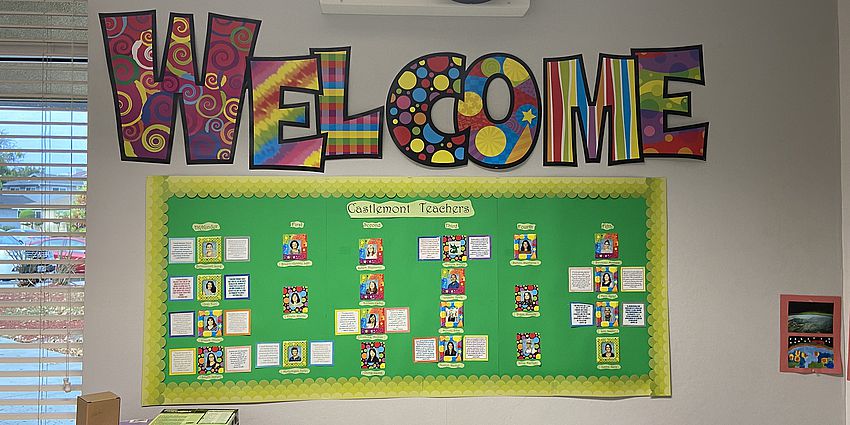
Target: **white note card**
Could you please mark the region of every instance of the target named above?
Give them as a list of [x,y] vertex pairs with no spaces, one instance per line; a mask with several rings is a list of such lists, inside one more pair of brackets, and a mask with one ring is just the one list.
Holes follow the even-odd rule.
[[334,347],[332,341],[311,341],[309,350],[310,360],[310,366],[333,366],[333,355]]
[[169,238],[169,263],[194,263],[195,259],[195,238]]
[[569,287],[569,292],[594,292],[593,277],[593,267],[569,267],[568,271]]
[[225,237],[224,242],[225,247],[224,254],[224,260],[228,262],[235,261],[233,262],[242,261],[250,261],[250,237]]
[[434,237],[418,237],[418,260],[421,261],[442,260],[442,250],[441,239],[438,235]]
[[491,259],[491,238],[488,234],[484,236],[468,236],[468,255],[469,259]]

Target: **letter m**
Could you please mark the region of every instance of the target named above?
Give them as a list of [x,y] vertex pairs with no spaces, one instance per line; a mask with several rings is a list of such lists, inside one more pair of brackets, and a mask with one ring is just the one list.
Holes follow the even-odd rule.
[[544,165],[577,166],[576,146],[579,133],[583,142],[585,162],[600,162],[603,145],[603,135],[607,134],[609,145],[608,165],[643,161],[642,142],[640,131],[639,99],[637,94],[637,64],[632,56],[600,55],[595,89],[592,98],[587,84],[584,63],[581,55],[567,57],[544,59],[545,92],[544,96],[545,120],[544,145]]

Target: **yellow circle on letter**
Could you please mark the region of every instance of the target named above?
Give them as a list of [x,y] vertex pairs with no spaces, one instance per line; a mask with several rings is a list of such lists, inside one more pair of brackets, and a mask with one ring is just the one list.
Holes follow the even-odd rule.
[[436,89],[442,91],[448,88],[449,84],[449,80],[447,76],[443,75],[438,75],[433,79],[434,86]]
[[415,74],[409,71],[406,71],[399,77],[398,82],[399,86],[403,89],[408,90],[414,87],[417,81]]
[[475,138],[475,145],[478,151],[485,156],[492,157],[502,153],[506,145],[506,137],[503,131],[497,127],[493,126],[488,126],[480,129]]
[[464,97],[463,101],[459,102],[457,108],[459,113],[465,116],[474,116],[478,114],[481,110],[483,106],[483,101],[481,97],[476,93],[471,91],[464,92]]
[[411,149],[412,150],[417,153],[421,152],[424,148],[424,144],[423,140],[419,138],[416,138],[411,141],[410,145]]
[[445,150],[439,150],[432,155],[431,162],[434,163],[452,163],[455,161],[453,155],[449,152]]
[[526,69],[522,64],[515,60],[511,58],[506,58],[503,65],[505,75],[507,76],[512,83],[513,86],[516,86],[521,83],[525,81],[530,77]]

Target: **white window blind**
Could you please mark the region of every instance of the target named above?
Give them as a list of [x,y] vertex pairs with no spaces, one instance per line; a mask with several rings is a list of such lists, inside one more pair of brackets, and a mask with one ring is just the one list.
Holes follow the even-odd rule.
[[0,421],[24,425],[45,424],[73,424],[75,415],[75,397],[80,394],[82,374],[82,335],[84,312],[87,161],[87,89],[87,6],[85,1],[37,0],[0,0]]

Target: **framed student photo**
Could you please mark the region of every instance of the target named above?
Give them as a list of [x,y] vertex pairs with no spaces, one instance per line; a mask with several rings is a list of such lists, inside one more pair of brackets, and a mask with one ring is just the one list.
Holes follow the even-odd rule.
[[596,356],[597,364],[616,364],[620,362],[620,354],[619,337],[596,337]]
[[614,293],[618,292],[619,286],[619,280],[618,267],[614,266],[598,266],[594,268],[594,281],[596,292],[605,293]]
[[222,310],[199,310],[197,316],[197,336],[202,338],[217,337],[221,337],[224,331],[223,326],[223,314]]
[[464,324],[464,303],[461,301],[440,302],[440,310],[441,328],[463,328]]
[[196,292],[198,301],[218,301],[222,299],[222,275],[218,274],[212,275],[197,275],[197,290]]
[[298,314],[307,314],[309,310],[308,307],[308,288],[305,286],[293,286],[289,287],[284,287],[282,292],[283,315]]
[[367,342],[361,342],[360,359],[361,359],[360,364],[362,370],[382,370],[386,368],[385,355],[385,343],[381,341],[369,341]]
[[615,328],[619,326],[619,301],[597,301],[595,309],[596,325],[599,328]]
[[439,337],[439,361],[445,363],[458,363],[463,361],[463,336],[457,335],[444,335]]
[[360,239],[358,251],[359,259],[359,263],[362,265],[383,265],[383,242],[381,238],[369,238],[367,239]]
[[468,260],[467,239],[465,235],[450,235],[448,236],[442,236],[442,240],[443,262],[464,262]]
[[197,348],[197,358],[198,368],[197,373],[200,375],[207,375],[224,373],[224,354],[222,346],[205,346]]
[[384,300],[384,275],[379,273],[375,273],[371,274],[360,274],[360,300]]
[[515,234],[514,239],[514,260],[537,260],[537,234]]
[[842,374],[841,346],[841,297],[833,296],[790,295],[783,294],[780,298],[780,336],[780,371],[796,373],[821,373],[838,375]]
[[307,242],[307,234],[284,234],[282,240],[282,260],[307,260],[308,247]]
[[444,268],[441,272],[441,293],[445,295],[460,295],[465,294],[465,269],[461,268]]
[[515,312],[521,312],[530,313],[539,311],[539,302],[538,297],[539,291],[537,285],[515,285],[514,297],[515,303]]
[[536,332],[531,332],[527,333],[516,333],[517,361],[540,360],[542,356],[541,353],[541,341],[540,334]]
[[197,263],[203,264],[206,263],[222,263],[222,238],[218,235],[213,237],[197,237]]
[[600,259],[615,259],[619,258],[619,239],[617,233],[597,233],[595,236],[595,258]]
[[300,341],[283,341],[283,368],[300,367],[307,367],[307,343],[304,339]]
[[362,308],[360,317],[361,323],[361,334],[385,334],[385,325],[386,321],[384,308]]

